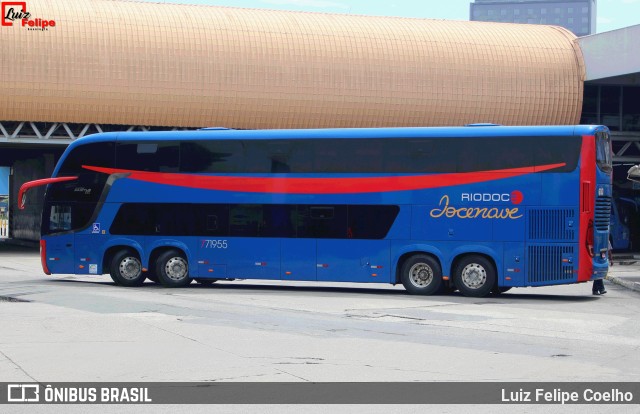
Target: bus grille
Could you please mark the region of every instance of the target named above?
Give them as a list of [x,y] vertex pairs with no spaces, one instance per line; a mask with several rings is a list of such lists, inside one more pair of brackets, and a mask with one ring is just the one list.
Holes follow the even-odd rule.
[[574,248],[570,245],[558,245],[548,246],[534,245],[528,247],[528,265],[527,280],[528,284],[538,284],[546,282],[563,281],[570,281],[576,278],[574,272],[574,268],[577,258],[573,257],[574,253]]
[[604,196],[600,196],[596,198],[595,217],[595,229],[602,231],[608,231],[610,222],[611,210],[611,198]]
[[529,212],[528,228],[529,240],[547,241],[573,241],[575,237],[575,233],[577,225],[575,218],[575,211],[572,209],[531,209]]

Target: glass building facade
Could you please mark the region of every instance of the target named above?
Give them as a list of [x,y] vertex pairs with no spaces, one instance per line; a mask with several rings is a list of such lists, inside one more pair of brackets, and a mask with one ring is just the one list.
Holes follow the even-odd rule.
[[470,21],[477,21],[502,22],[514,23],[555,25],[565,27],[577,36],[583,36],[595,33],[596,27],[596,0],[568,0],[560,1],[538,0],[476,0],[470,6]]
[[602,124],[608,126],[612,131],[633,132],[640,132],[640,86],[624,85],[614,85],[585,83],[583,109],[580,124]]

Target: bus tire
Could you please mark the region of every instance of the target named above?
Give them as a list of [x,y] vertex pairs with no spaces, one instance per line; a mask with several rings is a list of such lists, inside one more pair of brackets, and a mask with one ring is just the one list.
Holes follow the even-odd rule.
[[112,279],[116,284],[128,287],[141,286],[146,278],[142,271],[142,265],[140,260],[136,254],[129,250],[120,250],[112,258],[110,266],[110,275]]
[[442,284],[442,273],[440,264],[433,257],[425,255],[414,255],[407,259],[403,264],[401,270],[401,281],[406,290],[411,294],[426,295],[430,295],[439,291]]
[[512,287],[500,287],[498,286],[496,284],[492,290],[492,293],[497,295],[498,294],[504,293],[510,290],[511,290]]
[[159,255],[155,265],[158,279],[163,286],[168,287],[178,287],[185,286],[192,282],[189,276],[189,268],[187,259],[181,252],[171,249],[173,250],[168,250]]
[[475,297],[484,297],[490,294],[496,283],[496,273],[493,264],[486,257],[478,255],[470,255],[463,258],[458,262],[454,271],[454,282],[458,289],[464,296]]

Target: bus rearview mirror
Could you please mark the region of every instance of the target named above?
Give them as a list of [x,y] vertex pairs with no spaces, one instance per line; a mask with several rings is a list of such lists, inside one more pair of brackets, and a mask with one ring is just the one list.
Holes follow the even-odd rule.
[[632,181],[640,182],[640,165],[633,165],[628,171],[628,176],[627,178]]

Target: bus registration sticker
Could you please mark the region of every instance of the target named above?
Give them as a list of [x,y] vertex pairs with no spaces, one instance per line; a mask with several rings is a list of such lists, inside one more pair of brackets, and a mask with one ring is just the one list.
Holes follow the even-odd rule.
[[97,264],[89,264],[89,274],[97,274]]

